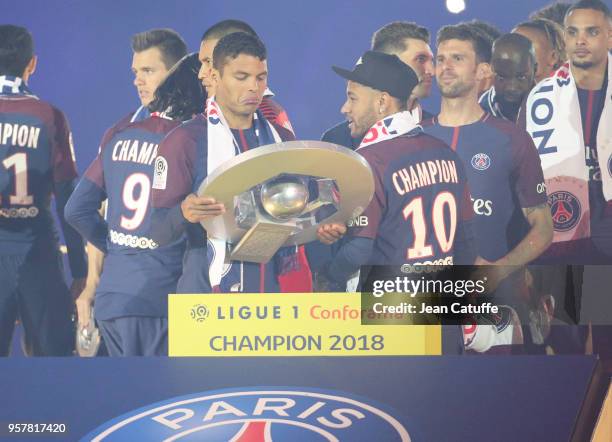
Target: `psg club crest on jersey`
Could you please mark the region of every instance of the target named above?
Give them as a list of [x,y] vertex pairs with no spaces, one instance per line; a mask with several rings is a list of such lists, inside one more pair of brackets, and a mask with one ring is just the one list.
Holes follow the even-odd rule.
[[473,156],[471,160],[471,164],[475,169],[483,171],[489,168],[491,164],[491,160],[489,156],[487,154],[483,153],[478,153]]
[[576,226],[580,218],[581,212],[581,206],[579,201],[572,193],[565,191],[557,191],[552,193],[548,197],[548,201],[550,206],[554,228],[557,231],[563,232],[570,230]]
[[81,439],[89,441],[162,441],[166,440],[199,441],[269,442],[284,441],[300,442],[305,441],[411,441],[410,436],[405,428],[389,410],[385,411],[369,400],[348,395],[343,392],[316,389],[274,388],[260,387],[210,391],[198,394],[177,397],[167,401],[156,403],[122,415],[104,424]]

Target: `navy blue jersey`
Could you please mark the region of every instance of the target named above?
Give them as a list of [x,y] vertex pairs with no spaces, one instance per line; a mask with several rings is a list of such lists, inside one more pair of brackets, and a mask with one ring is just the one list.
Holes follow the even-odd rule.
[[117,133],[113,131],[105,136],[100,154],[85,173],[85,178],[96,184],[105,191],[108,198],[106,217],[109,231],[107,246],[110,253],[132,253],[135,249],[153,250],[157,245],[147,236],[150,229],[150,200],[153,175],[153,166],[161,139],[172,129],[178,125],[176,121],[153,117],[142,122],[132,123]]
[[143,121],[150,117],[151,115],[149,110],[146,106],[142,105],[137,109],[137,110],[132,113],[131,113],[123,120],[119,122],[120,125],[122,121],[126,120],[130,122],[130,123],[135,122]]
[[[171,240],[183,232],[187,232],[188,242],[185,266],[179,287],[180,291],[195,293],[209,291],[206,233],[200,224],[193,224],[186,221],[182,215],[180,204],[189,193],[196,193],[207,174],[207,153],[208,147],[207,122],[204,115],[198,115],[170,133],[161,144],[158,158],[162,158],[167,171],[163,186],[154,186],[152,203],[155,213],[153,236],[162,243]],[[220,286],[213,289],[225,292],[238,289],[233,282],[242,279],[244,286],[239,289],[244,292],[279,292],[279,277],[286,267],[284,260],[290,260],[295,253],[286,255],[282,250],[267,264],[231,262]],[[259,140],[253,128],[246,130],[233,130],[239,148],[243,151],[271,142]],[[291,132],[275,124],[275,128],[283,140],[291,140],[295,137]]]
[[361,141],[361,137],[357,138],[353,138],[350,133],[350,130],[348,125],[348,121],[343,121],[325,131],[322,136],[321,140],[327,142],[334,143],[353,150],[357,148]]
[[415,135],[405,135],[360,148],[358,152],[366,159],[373,169],[375,180],[375,193],[371,202],[362,215],[353,220],[349,232],[351,236],[366,237],[374,240],[374,249],[370,259],[371,263],[380,265],[409,263],[434,264],[452,264],[456,234],[473,217],[465,172],[458,156],[441,141],[422,133]]
[[608,256],[612,256],[612,202],[607,202],[603,194],[601,170],[597,152],[597,135],[601,114],[603,110],[606,97],[605,87],[598,90],[585,90],[577,87],[583,133],[583,139],[585,147],[585,160],[589,170],[589,198],[591,234],[592,242],[597,249]]
[[58,248],[57,234],[50,208],[51,195],[56,197],[56,209],[66,242],[71,271],[74,278],[86,277],[87,269],[83,241],[76,231],[65,223],[63,215],[65,204],[75,185],[77,176],[72,143],[72,138],[67,119],[61,111],[31,94],[21,79],[16,77],[0,76],[0,85],[15,85],[15,90],[7,91],[4,86],[0,99],[0,253],[8,255],[22,255],[28,253],[34,246]]
[[69,181],[77,177],[76,167],[71,150],[71,136],[67,120],[61,111],[35,97],[16,95],[14,96],[0,96],[0,242],[5,243],[20,243],[24,245],[32,244],[35,240],[54,236],[53,222],[50,211],[50,200],[57,183]]
[[516,127],[513,123],[485,114],[481,119],[474,123],[458,127],[440,126],[436,117],[423,123],[426,132],[448,143],[458,154],[466,169],[476,217],[475,226],[479,255],[489,261],[494,261],[504,256],[522,240],[529,230],[529,226],[520,208],[534,207],[546,203],[547,199],[540,160],[532,140],[526,132]]
[[524,99],[518,108],[514,109],[506,109],[505,113],[494,86],[493,86],[482,94],[479,99],[479,104],[484,111],[498,118],[501,118],[508,121],[517,122],[518,118],[526,104],[528,94],[525,95]]
[[[107,319],[124,316],[166,316],[166,296],[176,291],[176,284],[181,273],[184,244],[180,239],[164,247],[160,247],[150,238],[151,214],[150,202],[155,160],[160,142],[166,134],[177,126],[179,122],[157,117],[152,117],[145,120],[128,124],[121,123],[108,130],[102,141],[99,154],[87,170],[67,206],[67,218],[89,241],[107,253],[101,278],[96,297],[96,318]],[[107,198],[106,222],[97,212],[102,201]]]

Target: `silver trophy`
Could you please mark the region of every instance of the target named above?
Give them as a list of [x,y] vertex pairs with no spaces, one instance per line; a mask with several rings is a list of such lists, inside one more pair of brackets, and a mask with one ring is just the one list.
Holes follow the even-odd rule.
[[346,148],[330,143],[315,141],[289,141],[265,146],[245,152],[222,164],[203,182],[198,191],[198,195],[213,197],[226,206],[226,214],[201,222],[209,237],[224,240],[230,245],[229,259],[262,263],[268,262],[280,247],[303,244],[317,239],[317,229],[322,224],[338,222],[343,223],[360,215],[370,202],[374,192],[374,179],[370,166],[362,156]]

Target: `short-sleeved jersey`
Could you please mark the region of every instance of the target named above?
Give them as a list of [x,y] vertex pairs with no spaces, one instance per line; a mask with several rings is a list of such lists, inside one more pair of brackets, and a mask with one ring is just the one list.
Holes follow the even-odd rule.
[[367,146],[358,150],[371,166],[375,177],[375,193],[371,202],[362,215],[351,221],[350,235],[374,239],[374,247],[370,264],[388,265],[408,263],[437,264],[452,264],[456,231],[462,224],[473,217],[466,176],[459,158],[445,143],[421,132],[416,135],[405,135]]
[[63,113],[51,105],[33,96],[32,95],[0,95],[0,244],[0,253],[20,253],[28,250],[35,241],[48,240],[55,242],[56,232],[50,209],[50,200],[56,183],[69,181],[77,177],[69,125]]
[[[107,255],[101,280],[97,290],[96,305],[96,316],[100,319],[109,319],[114,317],[140,315],[149,316],[166,316],[166,295],[174,292],[181,270],[184,247],[183,240],[160,248],[150,237],[151,213],[150,202],[155,160],[160,142],[180,122],[156,117],[152,117],[145,120],[128,124],[121,123],[108,130],[102,141],[100,152],[83,177],[103,192],[98,199],[108,198],[106,219],[108,227],[107,246]],[[75,192],[79,197],[80,189]]]
[[109,230],[107,245],[109,253],[131,253],[137,250],[153,250],[158,246],[147,236],[150,229],[150,202],[153,174],[153,166],[161,140],[171,130],[178,126],[179,122],[163,118],[153,117],[140,122],[117,126],[107,132],[102,140],[100,153],[85,173],[85,177],[104,190],[108,199],[106,217]]
[[540,159],[532,140],[525,131],[517,128],[515,124],[485,113],[481,119],[474,123],[457,127],[440,126],[436,117],[423,123],[425,131],[449,144],[452,149],[456,151],[463,162],[467,174],[476,217],[474,230],[477,238],[479,255],[490,261],[494,261],[504,256],[518,244],[529,231],[529,226],[520,208],[534,207],[546,203],[547,199]]
[[[207,129],[205,117],[202,115],[198,115],[184,123],[175,130],[171,131],[163,142],[158,162],[167,164],[166,179],[158,185],[154,186],[152,194],[152,202],[154,208],[170,208],[182,200],[190,193],[195,193],[206,176],[206,144],[207,140],[206,133]],[[180,146],[175,152],[174,146]]]

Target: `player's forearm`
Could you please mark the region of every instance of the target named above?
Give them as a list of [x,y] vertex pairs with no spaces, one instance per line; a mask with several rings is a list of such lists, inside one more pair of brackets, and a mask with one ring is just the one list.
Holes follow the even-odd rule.
[[310,267],[313,272],[317,272],[321,270],[322,267],[325,263],[330,261],[332,254],[333,256],[334,247],[339,247],[335,244],[331,245],[326,245],[318,241],[313,241],[305,245],[305,250],[307,259]]
[[63,235],[66,243],[70,268],[73,279],[83,278],[87,276],[87,263],[84,242],[81,236],[66,220],[65,215],[66,205],[76,185],[76,179],[73,180],[55,184],[56,209]]
[[368,263],[372,252],[374,242],[371,238],[357,237],[352,237],[346,241],[332,259],[328,266],[325,266],[325,275],[331,280],[337,283],[344,283],[348,280],[350,276],[357,272],[360,268]]
[[521,266],[529,263],[541,255],[551,244],[553,235],[553,227],[548,206],[545,202],[544,204],[533,208],[523,209],[523,210],[531,226],[530,230],[523,240],[511,251],[505,256],[497,261],[496,264],[507,266]]
[[99,283],[102,272],[105,256],[105,254],[92,244],[88,242],[87,246],[88,264],[87,283],[86,283],[88,287],[95,291]]
[[176,206],[171,208],[152,208],[150,237],[158,244],[162,246],[170,244],[180,239],[186,231],[188,222],[184,217],[182,213],[180,203]]
[[100,204],[106,197],[102,189],[97,186],[86,178],[83,178],[68,201],[65,208],[65,213],[66,221],[70,224],[88,241],[101,251],[107,253],[106,240],[108,233],[108,225],[99,213]]

